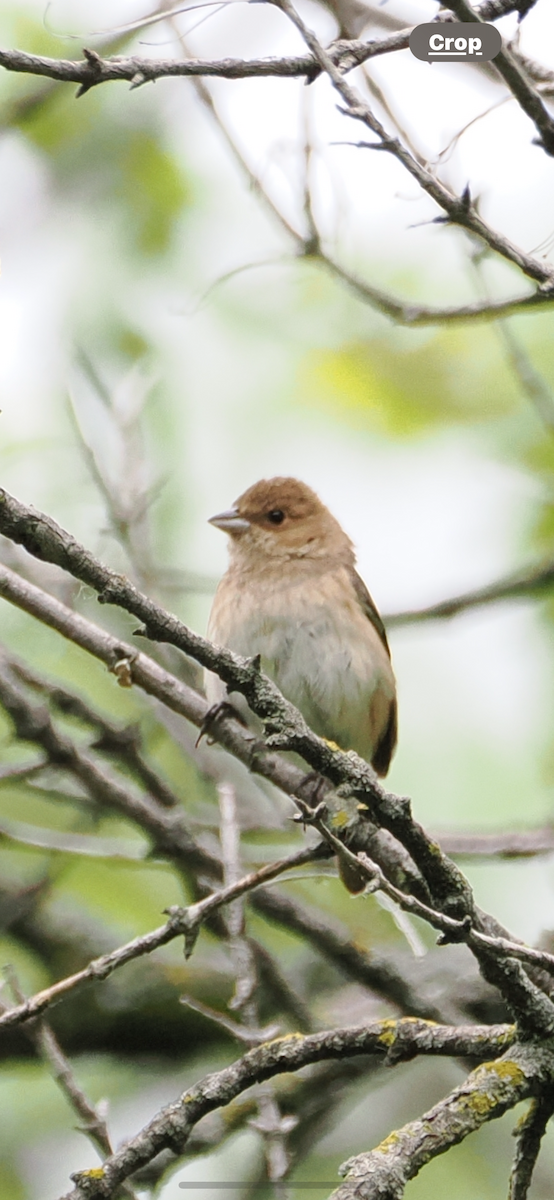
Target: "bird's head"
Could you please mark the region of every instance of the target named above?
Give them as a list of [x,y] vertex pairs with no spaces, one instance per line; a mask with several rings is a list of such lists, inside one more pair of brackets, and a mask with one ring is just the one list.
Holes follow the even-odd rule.
[[332,557],[348,562],[354,562],[351,542],[338,523],[313,490],[301,481],[288,477],[276,477],[255,483],[241,495],[232,508],[211,518],[209,522],[227,533],[231,540],[231,553],[234,560],[241,562],[271,558],[313,558]]

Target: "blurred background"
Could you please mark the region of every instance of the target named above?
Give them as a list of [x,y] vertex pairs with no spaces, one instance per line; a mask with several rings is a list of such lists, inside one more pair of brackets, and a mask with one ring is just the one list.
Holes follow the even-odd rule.
[[[126,84],[106,84],[75,100],[75,86],[4,72],[0,76],[0,455],[2,487],[50,514],[108,563],[130,573],[193,628],[205,633],[212,592],[226,562],[225,538],[206,522],[259,477],[292,473],[316,488],[356,543],[361,573],[382,613],[391,614],[439,601],[554,556],[554,438],[515,371],[504,328],[493,322],[437,324],[415,330],[393,325],[300,248],[314,219],[331,258],[394,296],[442,307],[525,292],[524,280],[461,232],[433,222],[438,210],[394,160],[355,147],[361,131],[342,115],[327,80],[212,80],[202,93],[191,79],[164,80],[130,91]],[[399,691],[400,738],[389,786],[412,797],[416,817],[432,830],[519,830],[552,823],[554,799],[553,604],[547,592],[434,622],[393,626],[390,638]],[[552,161],[533,143],[534,129],[491,74],[462,64],[422,64],[405,51],[371,61],[366,83],[378,113],[459,193],[468,182],[486,220],[526,250],[548,258],[554,245]],[[93,1019],[103,1032],[79,1043],[76,1008],[59,1009],[66,1044],[93,1099],[110,1098],[110,1126],[116,1144],[197,1077],[237,1055],[219,1029],[176,1006],[182,990],[224,1006],[230,976],[223,950],[205,934],[186,968],[176,946],[159,955],[167,988],[166,1039],[151,1039],[148,1011],[160,1012],[159,985],[142,969],[114,979]],[[131,845],[128,862],[31,846],[13,822],[55,831],[84,830],[87,819],[49,789],[7,781],[0,786],[0,862],[7,895],[56,879],[45,901],[50,930],[72,923],[102,949],[160,924],[160,910],[183,899],[182,888],[168,865],[136,862],[141,836],[114,817],[97,820],[93,832]],[[211,57],[301,53],[301,36],[269,5],[234,2],[196,8],[138,30],[126,28],[146,12],[138,0],[4,0],[0,14],[0,45],[56,57],[79,58],[83,44],[108,53]],[[0,1191],[4,1200],[52,1200],[67,1189],[69,1172],[97,1162],[49,1075],[22,1040],[6,1047],[0,1066]],[[174,740],[140,698],[122,692],[100,666],[2,602],[2,640],[48,678],[62,680],[120,723],[140,722],[150,752],[200,826],[218,825],[208,759],[191,755],[192,734]],[[461,1076],[457,1067],[435,1063],[402,1067],[402,1077],[379,1075],[373,1091],[351,1088],[330,1129],[299,1166],[298,1177],[333,1180],[338,1164],[435,1100]],[[551,857],[464,864],[480,903],[519,936],[535,941],[554,925],[554,868]],[[437,1162],[407,1188],[407,1197],[493,1200],[505,1194],[512,1115]],[[287,970],[317,991],[317,1020],[346,1023],[390,1010],[353,984],[338,987],[304,945],[268,926],[263,933]],[[412,954],[391,915],[374,899],[354,902],[329,877],[282,886],[341,919],[360,943]],[[242,1178],[255,1173],[260,1136],[243,1128],[222,1147],[159,1183],[163,1200],[178,1196],[178,1179]],[[510,317],[520,361],[538,373],[545,396],[554,385],[553,314]],[[300,843],[265,797],[244,816],[246,860]],[[0,961],[14,963],[26,992],[65,972],[61,947],[52,974],[36,947],[8,930],[0,943]],[[346,16],[374,35],[433,18],[438,4],[389,1]],[[523,52],[554,71],[554,11],[539,0],[520,27]],[[326,43],[339,33],[336,11],[306,1],[300,10]],[[82,611],[129,636],[134,624],[104,610],[81,588],[71,599]],[[0,715],[0,746],[6,763],[21,761],[9,722]],[[548,1144],[532,1195],[549,1197],[553,1152]],[[141,1016],[126,1043],[127,1004],[134,987]],[[1,555],[16,568],[24,561],[3,542]],[[514,14],[498,24],[506,38],[517,31]],[[420,930],[417,954],[432,943]]]

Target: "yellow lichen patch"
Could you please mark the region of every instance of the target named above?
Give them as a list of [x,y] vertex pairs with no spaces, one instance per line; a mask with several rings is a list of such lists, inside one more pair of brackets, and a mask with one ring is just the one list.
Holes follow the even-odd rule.
[[472,1109],[480,1116],[487,1116],[497,1105],[500,1102],[497,1096],[492,1097],[484,1092],[475,1092],[464,1098],[465,1107]]
[[373,1153],[387,1154],[390,1150],[394,1149],[400,1140],[399,1132],[393,1131],[376,1147]]
[[482,1064],[475,1073],[475,1077],[479,1080],[481,1086],[476,1090],[464,1095],[462,1099],[462,1106],[471,1109],[481,1116],[486,1116],[494,1110],[500,1103],[505,1103],[505,1097],[499,1095],[491,1076],[495,1075],[497,1080],[509,1082],[517,1089],[525,1080],[525,1074],[518,1064],[510,1060],[498,1060]]
[[341,809],[332,815],[330,822],[331,827],[340,829],[347,825],[349,821],[349,814],[343,809]]
[[294,1032],[271,1039],[269,1042],[263,1043],[267,1046],[269,1045],[274,1046],[280,1043],[302,1040],[305,1035],[299,1032]]
[[511,1060],[505,1059],[494,1061],[486,1062],[481,1065],[482,1072],[495,1072],[499,1078],[508,1080],[518,1085],[525,1081],[525,1074],[518,1064]]
[[79,1173],[80,1178],[97,1179],[99,1180],[104,1178],[105,1172],[103,1167],[98,1167],[85,1170]]
[[398,1026],[398,1021],[393,1019],[389,1019],[382,1022],[382,1029],[378,1036],[379,1043],[390,1047],[396,1039]]
[[342,752],[340,746],[334,741],[323,738],[323,740],[328,747],[332,750],[340,753]]
[[383,1045],[391,1046],[402,1029],[410,1025],[425,1026],[431,1028],[437,1025],[437,1022],[412,1016],[398,1019],[387,1019],[381,1023],[381,1031],[378,1036],[378,1041]]

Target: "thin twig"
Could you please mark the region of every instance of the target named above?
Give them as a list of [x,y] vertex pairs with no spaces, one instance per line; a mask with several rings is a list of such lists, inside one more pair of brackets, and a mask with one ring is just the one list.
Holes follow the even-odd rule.
[[[539,136],[537,141],[550,156],[554,155],[554,120],[544,105],[540,95],[516,59],[507,48],[503,47],[494,59],[495,68],[502,77],[522,109],[535,125]],[[480,18],[478,12],[465,0],[449,0],[450,6],[461,22],[477,22]]]
[[550,588],[554,582],[554,563],[547,563],[543,565],[510,575],[496,582],[422,608],[410,609],[385,615],[384,620],[388,628],[392,628],[414,623],[451,618],[461,612],[499,602],[528,596],[532,597]]
[[204,899],[186,908],[175,908],[168,910],[170,914],[168,921],[162,926],[94,960],[81,970],[40,991],[21,1004],[0,1015],[0,1027],[9,1027],[23,1023],[41,1014],[49,1007],[65,996],[88,983],[105,979],[115,971],[131,961],[151,953],[179,937],[185,936],[187,952],[191,953],[202,924],[215,912],[232,901],[295,867],[302,855],[297,853],[267,865],[254,872],[249,873],[234,884],[211,893]]
[[304,40],[346,105],[345,114],[365,124],[378,139],[378,145],[397,159],[420,186],[446,214],[449,222],[460,226],[478,237],[503,257],[517,265],[528,277],[537,281],[549,290],[554,290],[554,270],[550,265],[540,261],[523,252],[506,238],[484,222],[478,213],[467,190],[460,196],[454,194],[417,160],[399,140],[389,135],[382,124],[375,116],[359,92],[348,83],[328,52],[323,47],[316,36],[306,24],[289,0],[273,0],[274,4],[285,13],[300,32]]
[[[85,1134],[103,1159],[112,1155],[113,1151],[107,1125],[99,1110],[89,1100],[77,1081],[70,1062],[64,1053],[47,1021],[41,1020],[36,1023],[30,1023],[26,1028],[26,1034],[40,1055],[48,1065],[53,1078],[80,1121],[79,1130]],[[20,1004],[25,1003],[25,998],[20,988],[13,968],[6,967],[4,974],[16,1001]],[[132,1200],[136,1200],[136,1194],[127,1182],[122,1187],[122,1194]],[[3,1005],[0,1011],[6,1011]]]

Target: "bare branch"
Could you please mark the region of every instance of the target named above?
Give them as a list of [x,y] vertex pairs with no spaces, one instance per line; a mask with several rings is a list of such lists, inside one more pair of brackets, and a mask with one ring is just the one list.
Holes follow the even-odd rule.
[[[377,1022],[349,1029],[341,1029],[302,1036],[295,1034],[279,1038],[254,1049],[231,1065],[199,1082],[172,1104],[161,1110],[146,1127],[108,1160],[101,1172],[80,1172],[72,1177],[77,1185],[66,1200],[104,1200],[112,1196],[117,1186],[167,1146],[177,1153],[181,1153],[193,1128],[204,1115],[229,1102],[253,1084],[269,1079],[282,1072],[299,1071],[301,1067],[328,1059],[341,1059],[348,1055],[374,1054],[386,1058],[398,1038],[402,1046],[402,1057],[420,1053],[435,1055],[474,1055],[479,1058],[501,1052],[514,1041],[514,1030],[508,1026],[472,1026],[458,1028],[411,1020]],[[513,1051],[515,1082],[502,1090],[507,1107],[529,1094],[548,1066],[551,1070],[550,1053],[546,1048],[533,1059],[519,1048]],[[400,1061],[393,1055],[390,1061]]]
[[544,426],[550,434],[554,434],[554,393],[541,374],[537,371],[528,355],[516,336],[512,327],[508,321],[497,320],[496,325],[500,337],[504,344],[508,360],[516,377],[519,381],[522,390],[531,402]]
[[314,815],[313,824],[335,850],[366,877],[369,891],[381,890],[404,910],[426,921],[442,934],[442,944],[449,942],[465,942],[479,958],[481,949],[486,946],[500,954],[538,965],[554,976],[554,955],[525,946],[502,936],[492,936],[473,926],[470,918],[454,919],[424,903],[416,897],[407,894],[388,881],[379,867],[363,852],[355,854],[336,837],[320,818]]
[[554,827],[546,826],[542,828],[516,831],[478,832],[436,832],[436,836],[442,847],[444,852],[457,858],[488,858],[515,859],[554,854]]
[[[62,82],[78,83],[81,94],[102,83],[118,81],[129,82],[134,88],[161,78],[182,77],[212,77],[228,79],[271,77],[294,78],[313,78],[320,72],[319,64],[313,55],[255,59],[251,60],[228,58],[208,61],[193,59],[186,60],[145,58],[140,56],[102,58],[93,51],[83,51],[85,58],[80,61],[54,59],[17,50],[0,49],[0,66],[8,71],[41,76]],[[352,70],[367,59],[407,47],[411,29],[407,29],[384,39],[365,42],[354,39],[339,41],[329,51],[344,70]]]
[[529,1110],[525,1116],[518,1124],[514,1133],[517,1139],[517,1147],[510,1179],[509,1200],[527,1200],[529,1189],[547,1124],[554,1112],[554,1094],[551,1089],[546,1089],[540,1096],[532,1100]]
[[[544,104],[538,92],[516,59],[507,48],[502,48],[494,60],[494,65],[518,101],[521,107],[534,123],[539,134],[538,142],[550,156],[554,155],[554,121]],[[450,6],[460,21],[474,22],[480,19],[478,12],[465,0],[449,0]]]
[[386,615],[384,619],[388,628],[440,619],[447,619],[470,609],[520,597],[533,596],[551,587],[554,582],[554,563],[548,563],[524,571],[516,573],[496,582],[423,608],[407,610]]
[[[49,1067],[53,1078],[81,1123],[79,1128],[89,1139],[104,1159],[113,1153],[107,1125],[97,1108],[89,1101],[76,1079],[69,1060],[63,1052],[50,1026],[44,1020],[26,1026],[26,1035]],[[12,967],[3,970],[16,1002],[24,1004],[25,1000]],[[121,1192],[131,1200],[136,1200],[135,1192],[126,1182]]]
[[182,867],[206,873],[212,878],[219,878],[220,862],[199,846],[189,830],[182,810],[166,810],[151,797],[136,794],[119,778],[100,767],[92,757],[56,728],[46,708],[38,708],[29,704],[13,678],[6,663],[0,659],[0,701],[10,716],[20,738],[35,743],[43,748],[51,763],[71,773],[83,786],[97,804],[115,810],[135,822],[148,833],[156,850]]
[[398,160],[423,189],[447,215],[449,222],[464,228],[481,239],[503,257],[517,265],[528,277],[534,279],[550,291],[554,288],[554,268],[524,253],[506,238],[484,222],[478,213],[467,190],[460,196],[455,195],[416,159],[395,137],[391,137],[363,99],[360,93],[347,83],[341,71],[310,29],[299,15],[289,0],[272,0],[286,14],[302,35],[308,47],[346,104],[345,114],[365,124],[378,139],[378,145]]
[[119,727],[101,716],[80,698],[59,685],[48,685],[25,665],[11,658],[8,665],[14,674],[48,699],[51,706],[60,713],[77,718],[97,734],[91,747],[124,764],[164,808],[173,808],[179,805],[179,799],[166,782],[145,758],[142,749],[140,731],[137,726]]
[[[37,75],[64,82],[78,83],[81,94],[102,83],[112,81],[127,81],[135,88],[151,81],[165,77],[186,76],[210,76],[230,79],[273,76],[314,78],[321,70],[317,56],[311,55],[254,60],[226,59],[212,61],[147,59],[141,56],[115,56],[105,59],[94,51],[83,49],[84,61],[53,59],[16,50],[0,50],[0,66],[8,71]],[[408,48],[412,25],[383,38],[366,41],[355,39],[342,39],[330,46],[330,53],[343,70],[350,70],[371,58]],[[486,0],[477,9],[471,19],[494,20],[510,12],[517,11],[522,0]],[[440,13],[438,20],[452,20],[448,13]],[[162,14],[162,19],[175,14]]]
[[[36,556],[55,563],[99,592],[99,600],[119,605],[145,622],[143,633],[156,640],[173,644],[219,675],[230,689],[241,692],[270,735],[268,745],[299,752],[314,770],[319,771],[341,790],[326,795],[325,805],[336,814],[347,843],[353,845],[367,817],[390,832],[408,852],[426,884],[433,909],[465,927],[495,935],[499,929],[492,920],[477,912],[469,885],[454,863],[443,855],[440,848],[412,818],[409,801],[386,792],[377,781],[371,767],[351,751],[346,755],[312,733],[301,714],[282,696],[272,681],[261,673],[258,661],[241,658],[222,648],[214,647],[142,594],[122,576],[108,570],[51,519],[25,506],[0,490],[0,532],[25,545]],[[482,945],[477,953],[485,977],[497,987],[528,1029],[550,1033],[554,1025],[554,1003],[533,984],[515,958],[502,958]],[[165,851],[171,857],[175,853],[172,840]],[[471,949],[477,954],[475,938]]]
[[552,1069],[549,1051],[544,1055],[540,1049],[521,1045],[495,1062],[485,1063],[472,1072],[463,1083],[420,1118],[395,1131],[373,1151],[355,1156],[342,1165],[341,1172],[347,1175],[346,1182],[332,1194],[332,1200],[401,1200],[407,1182],[418,1174],[422,1167],[489,1121],[494,1120],[549,1081]]
[[116,970],[135,959],[151,953],[180,936],[184,936],[188,952],[192,952],[200,927],[218,909],[296,866],[304,859],[305,851],[274,862],[248,874],[235,883],[211,893],[202,900],[187,908],[175,908],[168,910],[170,914],[169,920],[162,926],[94,960],[81,970],[44,989],[16,1007],[10,1009],[0,1015],[0,1027],[9,1027],[23,1023],[43,1013],[46,1009],[71,992],[92,981],[104,980]]

